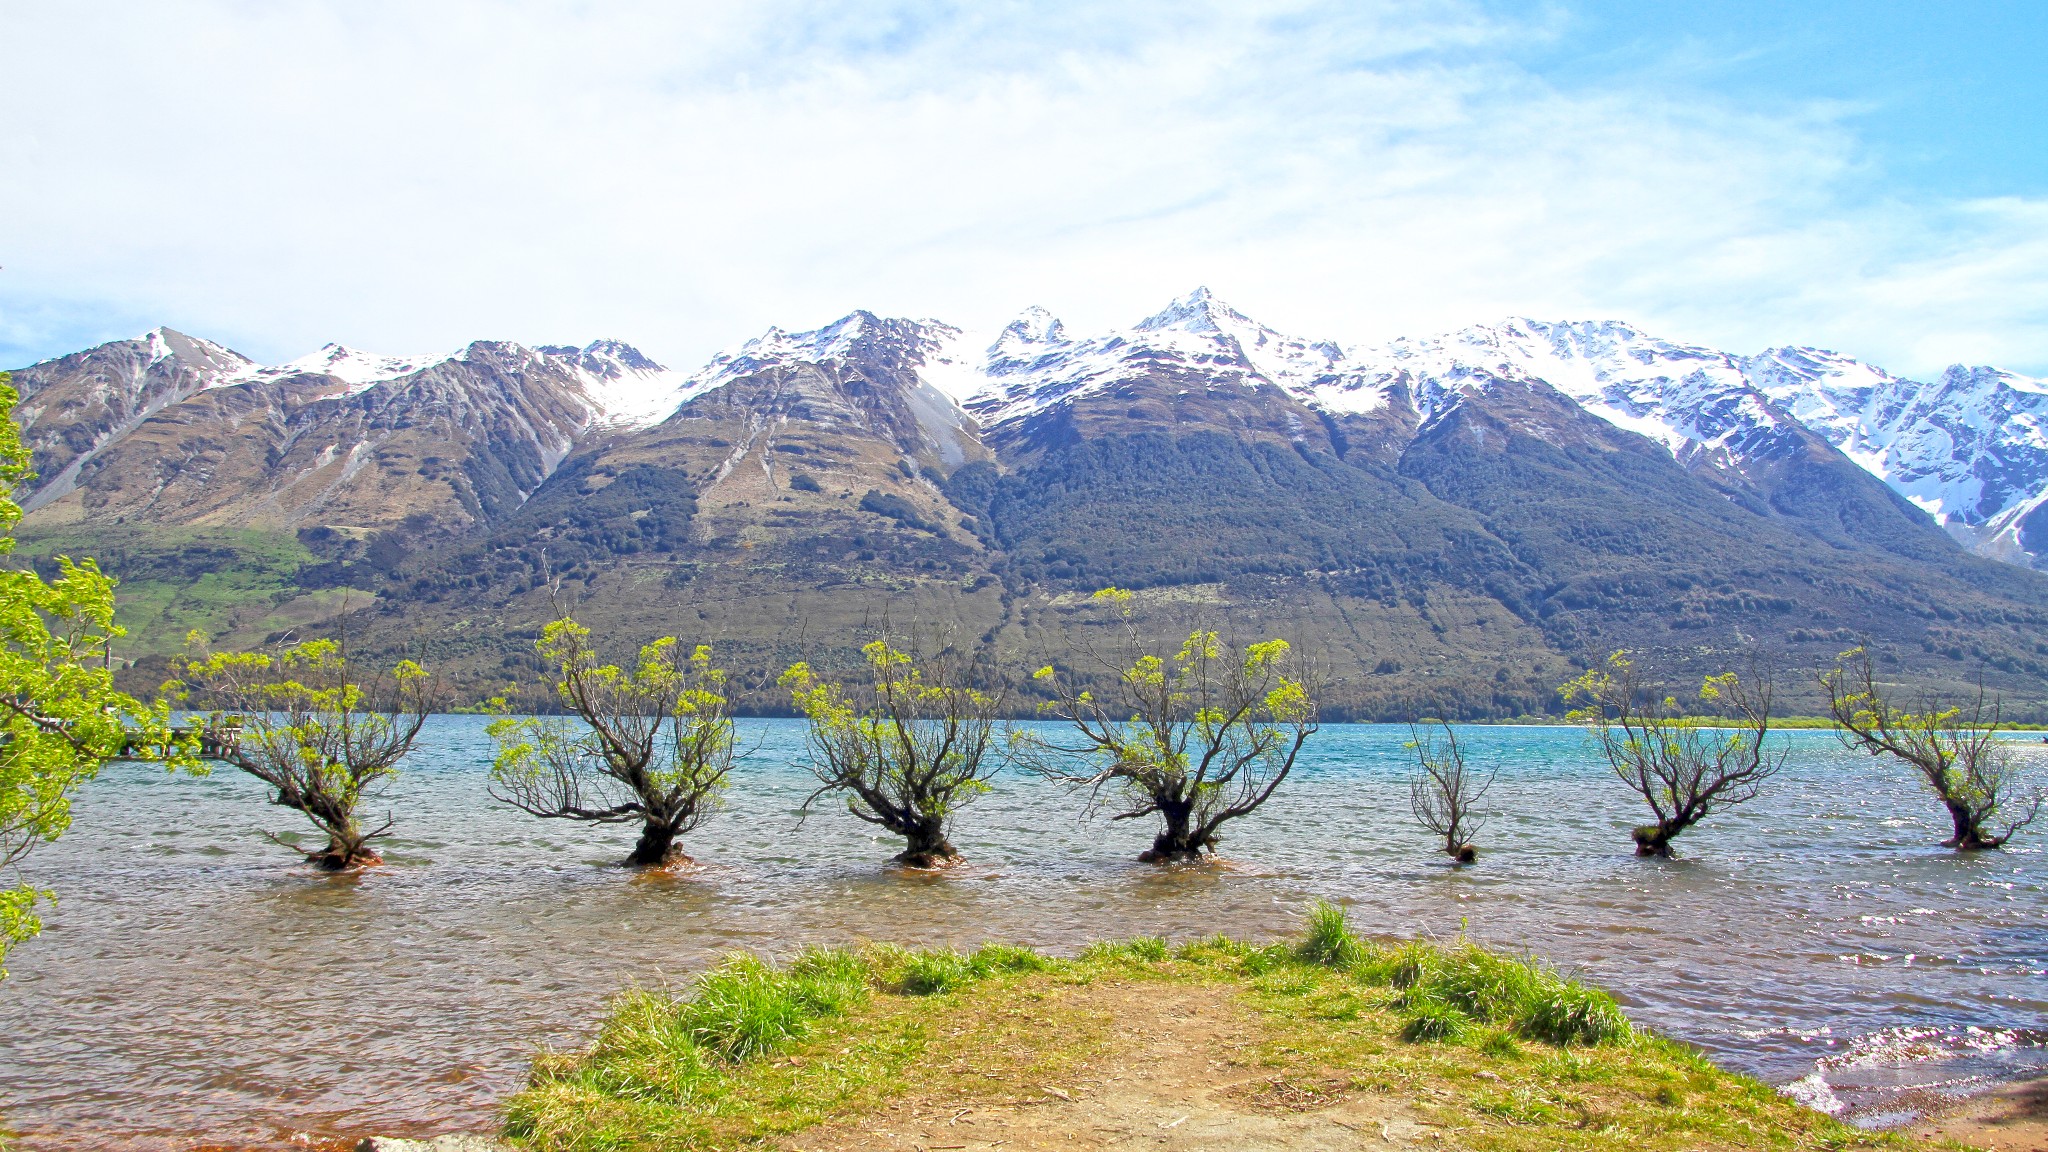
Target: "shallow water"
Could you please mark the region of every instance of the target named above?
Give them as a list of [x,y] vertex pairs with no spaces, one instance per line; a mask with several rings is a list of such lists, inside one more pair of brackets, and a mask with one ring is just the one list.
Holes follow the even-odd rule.
[[1966,856],[1940,849],[1942,813],[1897,770],[1840,749],[1827,733],[1791,733],[1791,763],[1762,799],[1687,833],[1677,862],[1636,860],[1627,837],[1639,811],[1571,729],[1480,727],[1461,733],[1477,762],[1501,762],[1477,869],[1446,868],[1407,818],[1405,728],[1328,727],[1294,780],[1226,843],[1226,866],[1159,869],[1131,862],[1151,836],[1134,822],[1081,821],[1081,799],[1037,780],[1009,775],[960,818],[954,839],[973,863],[940,878],[883,869],[895,847],[829,805],[799,824],[801,726],[781,720],[745,723],[753,753],[735,776],[728,809],[686,842],[704,867],[680,876],[632,876],[606,866],[629,848],[632,832],[534,820],[484,796],[489,750],[479,718],[440,717],[386,800],[404,837],[385,842],[389,866],[347,879],[313,875],[260,833],[297,830],[248,777],[171,778],[144,765],[112,766],[82,794],[73,831],[29,861],[28,877],[62,896],[43,937],[17,950],[0,990],[0,1114],[35,1147],[189,1148],[201,1143],[279,1146],[301,1131],[321,1137],[488,1126],[495,1102],[517,1087],[535,1045],[578,1043],[610,994],[631,983],[678,982],[735,947],[782,954],[803,943],[875,939],[922,945],[1007,940],[1063,951],[1101,937],[1288,934],[1316,895],[1350,902],[1355,925],[1371,933],[1456,935],[1543,956],[1615,990],[1638,1021],[1701,1045],[1725,1065],[1783,1084],[1817,1073],[1839,1099],[1876,1117],[1906,1087],[1952,1088],[2048,1067],[2048,869],[2036,847]]

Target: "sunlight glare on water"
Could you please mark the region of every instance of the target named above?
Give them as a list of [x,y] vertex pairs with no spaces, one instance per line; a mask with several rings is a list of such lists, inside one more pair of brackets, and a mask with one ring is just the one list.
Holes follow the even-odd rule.
[[1819,1072],[1851,1106],[1877,1107],[1896,1088],[2019,1073],[2048,1063],[2043,835],[2012,851],[1963,855],[1941,849],[1943,813],[1896,768],[1842,750],[1828,733],[1793,732],[1791,763],[1760,800],[1687,833],[1675,862],[1634,859],[1627,835],[1640,810],[1572,729],[1477,727],[1461,733],[1477,763],[1500,762],[1478,868],[1450,869],[1408,818],[1404,727],[1332,725],[1272,804],[1231,830],[1222,866],[1160,869],[1133,862],[1151,835],[1141,822],[1081,821],[1082,799],[1039,780],[1009,774],[960,817],[953,839],[971,863],[939,878],[884,869],[896,846],[827,801],[803,821],[802,726],[792,721],[743,721],[753,753],[735,775],[728,808],[685,842],[702,867],[680,875],[631,875],[615,868],[634,832],[535,820],[486,797],[490,748],[478,717],[439,717],[383,805],[399,819],[385,867],[354,877],[316,876],[260,834],[298,831],[253,780],[222,769],[207,779],[172,778],[145,765],[112,765],[82,794],[73,831],[29,860],[28,879],[61,895],[43,936],[16,951],[0,993],[0,1113],[29,1147],[189,1148],[197,1141],[268,1148],[306,1131],[321,1138],[490,1128],[496,1101],[517,1088],[536,1046],[580,1043],[610,995],[631,984],[677,984],[734,948],[783,955],[802,944],[877,940],[963,947],[1000,939],[1066,952],[1103,937],[1289,934],[1317,895],[1350,903],[1355,926],[1371,934],[1456,936],[1541,956],[1615,990],[1639,1022],[1701,1045],[1723,1064],[1782,1084]]

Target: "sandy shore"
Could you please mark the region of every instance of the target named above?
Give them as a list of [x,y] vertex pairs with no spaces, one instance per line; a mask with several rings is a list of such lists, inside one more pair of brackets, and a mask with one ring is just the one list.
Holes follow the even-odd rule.
[[1925,1139],[1945,1138],[1998,1152],[2048,1152],[2048,1076],[2006,1086],[1998,1091],[1960,1101],[1953,1108],[1902,1130]]

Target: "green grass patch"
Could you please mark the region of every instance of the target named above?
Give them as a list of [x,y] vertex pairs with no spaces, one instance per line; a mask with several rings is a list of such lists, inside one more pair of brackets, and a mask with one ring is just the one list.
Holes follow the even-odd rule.
[[1494,1152],[1564,1149],[1820,1149],[1907,1146],[1896,1137],[1859,1131],[1797,1105],[1754,1080],[1721,1072],[1693,1050],[1633,1029],[1611,999],[1542,965],[1469,946],[1375,943],[1351,935],[1338,908],[1320,906],[1298,942],[1256,946],[1219,937],[1171,948],[1155,938],[1099,944],[1068,960],[995,944],[970,954],[889,947],[806,951],[779,968],[750,955],[730,958],[680,994],[640,990],[619,997],[587,1049],[538,1056],[528,1086],[507,1107],[506,1134],[520,1146],[548,1152],[760,1148],[816,1125],[861,1122],[910,1094],[943,1111],[1032,1093],[1086,1059],[1118,1059],[1113,1021],[1088,1005],[1109,1002],[1130,1013],[1165,998],[1142,990],[1169,982],[1224,987],[1253,1015],[1261,1039],[1251,1054],[1217,1054],[1326,1087],[1329,1100],[1363,1092],[1399,1102],[1424,1122],[1456,1134],[1455,1145]]
[[1320,900],[1310,909],[1308,934],[1298,953],[1304,961],[1348,973],[1361,982],[1399,990],[1391,1006],[1408,1014],[1411,1039],[1442,1040],[1465,1034],[1473,1024],[1496,1024],[1534,1040],[1565,1046],[1626,1042],[1634,1029],[1610,995],[1562,976],[1540,963],[1492,952],[1467,942],[1448,948],[1413,941],[1387,945],[1358,940],[1349,932],[1342,907]]
[[[298,572],[317,558],[290,533],[250,529],[122,525],[90,527],[61,525],[21,530],[14,563],[45,561],[57,555],[94,559],[119,581],[116,592],[117,620],[129,633],[119,652],[131,658],[172,655],[182,651],[186,634],[195,629],[257,643],[270,633],[317,623],[337,611],[345,590],[327,589],[309,592],[294,583]],[[356,591],[351,599],[368,604],[371,593]]]

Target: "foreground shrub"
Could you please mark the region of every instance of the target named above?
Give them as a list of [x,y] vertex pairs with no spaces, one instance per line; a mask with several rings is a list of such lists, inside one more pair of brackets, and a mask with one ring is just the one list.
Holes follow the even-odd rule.
[[1402,1038],[1411,1042],[1431,1042],[1452,1041],[1462,1038],[1468,1026],[1467,1017],[1454,1006],[1431,995],[1406,996],[1406,1010],[1411,1014],[1401,1033]]
[[1299,949],[1299,956],[1308,962],[1341,969],[1350,968],[1366,957],[1366,949],[1349,931],[1344,907],[1323,900],[1312,903],[1307,922],[1307,931]]
[[1634,1030],[1617,1003],[1606,992],[1551,977],[1556,983],[1541,992],[1529,1006],[1520,1027],[1526,1035],[1560,1045],[1615,1043],[1631,1038]]
[[1425,943],[1411,940],[1395,946],[1369,948],[1353,969],[1354,974],[1365,983],[1398,988],[1407,988],[1425,979],[1440,961],[1440,952]]
[[978,976],[968,958],[951,951],[934,951],[911,954],[904,962],[897,986],[904,992],[913,995],[930,995],[951,991],[972,981]]
[[[1379,946],[1358,940],[1349,930],[1343,907],[1317,900],[1309,912],[1306,934],[1294,954],[1303,962],[1350,971],[1359,982],[1400,990],[1392,1006],[1411,1015],[1402,1035],[1409,1040],[1440,1041],[1462,1037],[1469,1022],[1498,1025],[1528,1037],[1560,1045],[1615,1043],[1631,1038],[1634,1031],[1617,1003],[1607,994],[1572,981],[1533,961],[1498,954],[1467,942],[1449,950],[1421,941]],[[1251,961],[1255,952],[1246,955],[1246,970],[1256,974],[1265,969]]]
[[983,978],[998,974],[1042,971],[1052,967],[1052,960],[1028,948],[1012,945],[990,944],[979,948],[968,960],[974,977]]
[[1164,939],[1156,937],[1141,937],[1123,941],[1093,943],[1082,952],[1083,961],[1116,961],[1130,963],[1153,963],[1165,961],[1171,958],[1171,952]]

